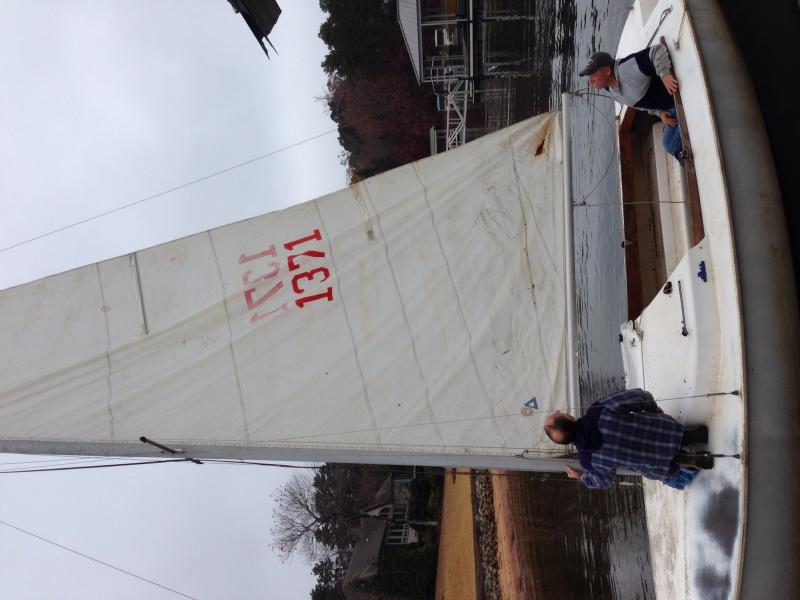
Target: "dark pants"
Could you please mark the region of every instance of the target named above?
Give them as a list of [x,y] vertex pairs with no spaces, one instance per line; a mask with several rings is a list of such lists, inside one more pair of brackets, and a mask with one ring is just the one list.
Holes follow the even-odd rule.
[[704,425],[698,425],[696,426],[690,426],[684,427],[681,442],[681,447],[685,447],[691,444],[704,444],[708,442],[708,428]]

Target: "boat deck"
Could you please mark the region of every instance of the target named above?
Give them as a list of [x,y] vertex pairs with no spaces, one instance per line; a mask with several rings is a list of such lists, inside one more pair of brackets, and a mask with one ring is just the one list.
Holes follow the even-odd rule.
[[[627,324],[623,331],[622,345],[627,387],[640,387],[650,391],[665,412],[687,425],[705,423],[709,428],[709,449],[716,454],[737,455],[743,450],[744,405],[737,379],[735,365],[727,364],[718,344],[724,336],[715,300],[717,275],[705,244],[701,243],[687,253],[668,277],[670,291],[661,290],[638,319]],[[658,482],[643,480],[655,588],[659,599],[682,600],[733,597],[741,553],[740,541],[743,534],[744,466],[738,458],[717,458],[714,469],[702,473],[683,491],[677,491]]]
[[[630,322],[623,326],[621,343],[626,372],[626,386],[649,389],[664,411],[686,425],[705,423],[710,428],[709,450],[718,454],[736,455],[744,453],[746,400],[741,311],[728,197],[711,102],[693,25],[683,2],[637,1],[623,32],[617,55],[623,57],[665,37],[685,103],[706,237],[692,248],[692,222],[686,170],[672,157],[667,155],[661,143],[662,125],[653,116],[629,109],[621,110],[619,145],[625,230]],[[676,491],[657,482],[645,481],[645,499],[656,595],[659,600],[729,599],[738,597],[745,521],[746,463],[736,458],[717,458],[714,470],[701,473],[684,491]]]
[[661,600],[793,599],[799,597],[800,521],[796,508],[800,501],[800,349],[798,308],[779,189],[760,110],[744,64],[715,0],[638,0],[630,12],[616,55],[623,57],[665,37],[682,94],[695,169],[700,212],[705,238],[681,253],[688,229],[676,207],[686,207],[686,202],[664,204],[664,199],[682,198],[673,164],[658,157],[658,134],[648,122],[623,124],[620,136],[620,166],[625,197],[626,237],[637,249],[626,254],[633,319],[622,327],[622,348],[627,386],[648,388],[665,411],[684,424],[708,423],[710,451],[742,458],[718,458],[714,470],[701,473],[683,493],[654,482],[644,483],[656,597]]

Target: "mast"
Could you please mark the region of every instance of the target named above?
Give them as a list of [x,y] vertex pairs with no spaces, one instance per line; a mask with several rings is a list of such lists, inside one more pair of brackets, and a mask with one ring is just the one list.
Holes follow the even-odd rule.
[[567,359],[567,388],[569,407],[569,412],[573,415],[578,416],[580,412],[580,406],[576,359],[576,301],[574,261],[574,236],[571,157],[571,140],[570,136],[571,126],[571,99],[569,93],[562,93],[562,101],[563,171],[565,246],[565,284],[567,333],[566,337]]

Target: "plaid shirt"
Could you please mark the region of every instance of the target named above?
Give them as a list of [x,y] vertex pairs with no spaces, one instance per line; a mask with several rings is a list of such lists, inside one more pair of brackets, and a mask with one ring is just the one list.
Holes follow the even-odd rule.
[[666,480],[674,475],[677,468],[672,459],[679,452],[683,429],[681,424],[668,415],[659,412],[651,394],[641,389],[633,389],[619,392],[595,402],[592,406],[602,408],[597,424],[603,438],[603,445],[597,450],[590,453],[590,466],[580,476],[581,483],[590,488],[606,488],[610,486],[617,469],[627,469],[654,480]]

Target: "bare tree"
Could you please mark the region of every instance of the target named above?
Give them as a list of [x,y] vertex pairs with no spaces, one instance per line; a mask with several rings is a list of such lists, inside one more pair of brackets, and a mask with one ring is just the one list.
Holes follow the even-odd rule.
[[277,505],[274,511],[273,545],[283,560],[287,560],[298,551],[310,564],[323,558],[336,556],[352,547],[352,528],[364,515],[359,509],[357,468],[344,469],[324,464],[321,468],[294,474],[288,483],[273,496]]
[[277,505],[273,513],[274,522],[271,531],[273,539],[273,546],[278,552],[281,560],[285,561],[291,558],[294,553],[298,552],[310,563],[333,554],[332,549],[327,547],[320,539],[319,532],[326,520],[326,515],[321,514],[317,509],[315,498],[314,477],[313,471],[302,471],[294,473],[289,481],[277,491],[273,498]]
[[295,473],[290,480],[273,495],[276,505],[273,514],[273,546],[283,561],[290,559],[296,551],[310,564],[325,558],[342,557],[352,548],[354,529],[358,527],[360,519],[368,516],[360,508],[369,502],[361,493],[364,488],[363,474],[357,465],[347,465],[326,464],[317,469]]

